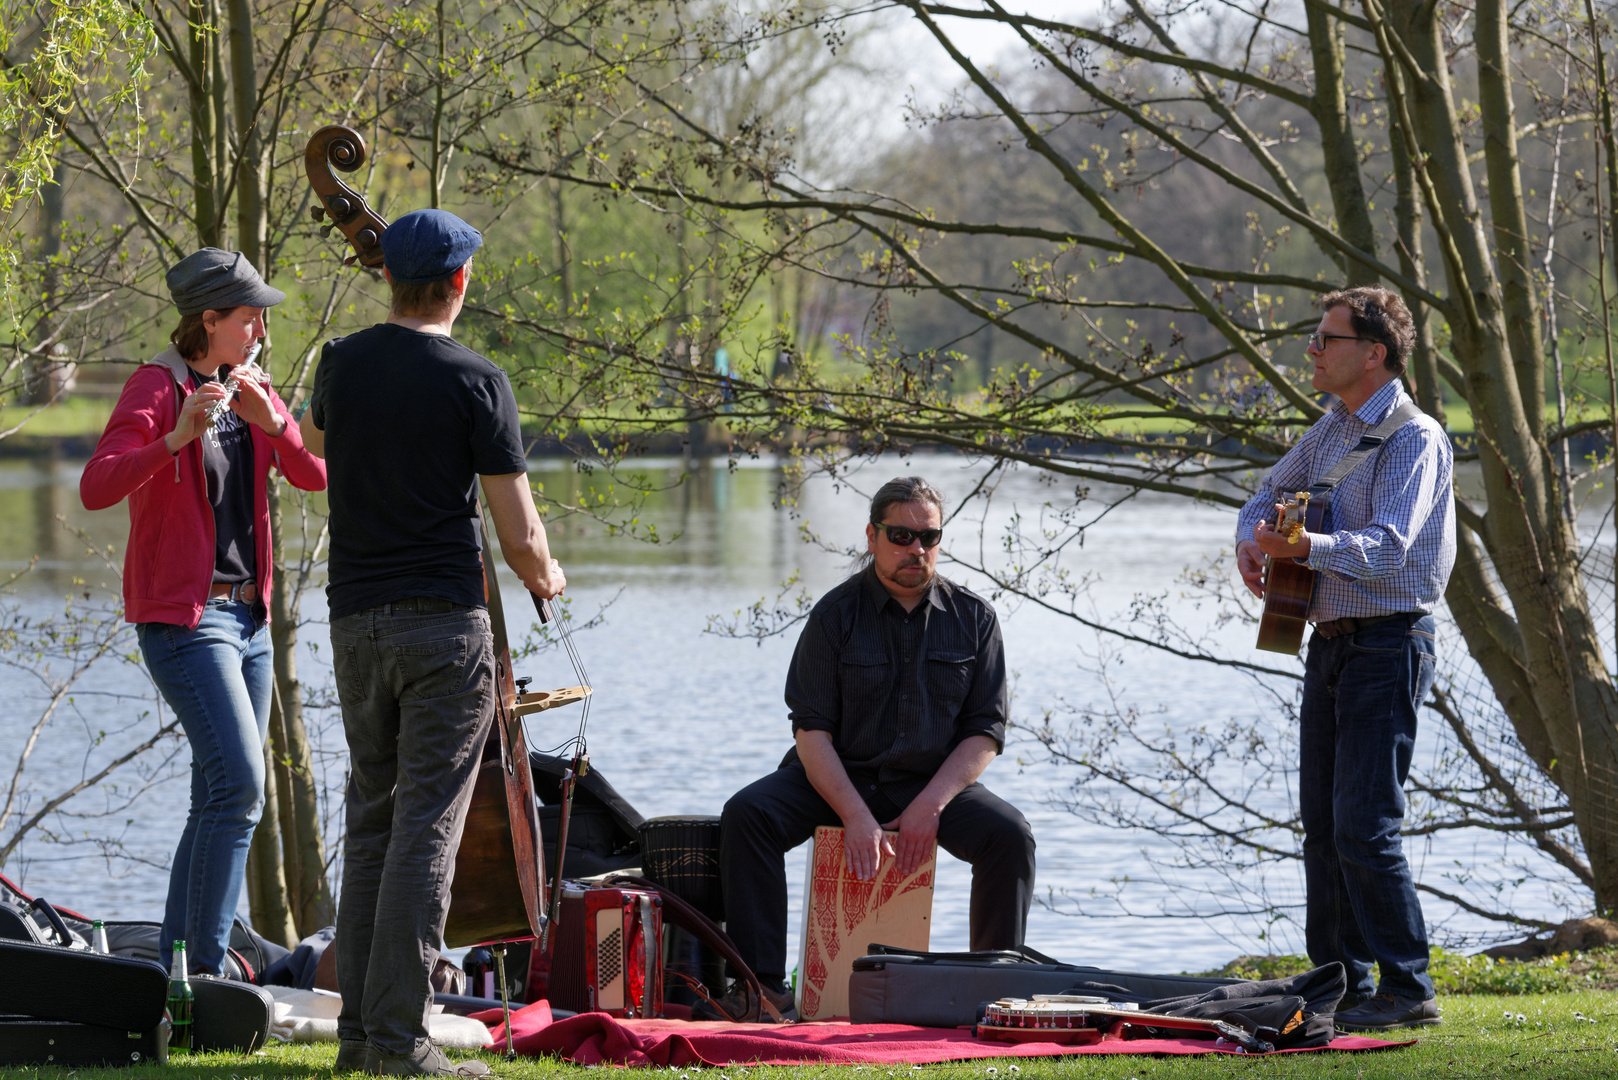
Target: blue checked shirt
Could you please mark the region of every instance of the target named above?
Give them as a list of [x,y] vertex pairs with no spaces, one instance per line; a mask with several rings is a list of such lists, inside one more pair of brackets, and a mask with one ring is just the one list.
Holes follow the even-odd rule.
[[[1310,534],[1311,550],[1307,563],[1318,575],[1308,618],[1315,622],[1413,612],[1431,613],[1442,595],[1457,555],[1452,491],[1453,453],[1449,438],[1436,421],[1423,413],[1397,430],[1372,457],[1342,481],[1332,492],[1329,534]],[[1238,516],[1237,541],[1252,539],[1258,522],[1273,518],[1278,492],[1290,495],[1318,481],[1370,431],[1408,398],[1398,378],[1386,384],[1355,412],[1350,413],[1339,399],[1277,463]]]

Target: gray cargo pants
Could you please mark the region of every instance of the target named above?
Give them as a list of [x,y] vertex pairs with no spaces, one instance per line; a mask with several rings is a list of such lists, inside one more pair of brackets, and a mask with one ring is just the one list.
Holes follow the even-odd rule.
[[372,608],[331,621],[333,661],[352,767],[347,790],[347,833],[335,945],[342,1004],[338,1031],[342,1040],[365,1041],[388,1054],[411,1054],[424,1047],[432,995],[430,980],[447,916],[454,866],[483,746],[495,713],[494,659],[488,611],[420,596]]

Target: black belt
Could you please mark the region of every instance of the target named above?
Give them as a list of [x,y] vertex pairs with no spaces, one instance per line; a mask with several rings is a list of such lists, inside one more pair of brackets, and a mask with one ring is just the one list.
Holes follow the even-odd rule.
[[1395,619],[1415,620],[1426,616],[1421,612],[1407,612],[1374,617],[1355,618],[1350,617],[1315,623],[1315,631],[1323,637],[1329,639],[1353,633]]

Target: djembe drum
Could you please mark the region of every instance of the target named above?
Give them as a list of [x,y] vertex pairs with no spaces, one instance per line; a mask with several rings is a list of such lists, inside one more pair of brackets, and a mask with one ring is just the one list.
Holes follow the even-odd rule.
[[[715,922],[722,922],[724,911],[719,867],[720,817],[684,815],[646,819],[639,830],[644,876],[687,902]],[[723,960],[680,927],[665,924],[665,999],[673,1004],[693,1005],[700,999],[690,981],[701,983],[711,997],[722,996],[725,986]]]

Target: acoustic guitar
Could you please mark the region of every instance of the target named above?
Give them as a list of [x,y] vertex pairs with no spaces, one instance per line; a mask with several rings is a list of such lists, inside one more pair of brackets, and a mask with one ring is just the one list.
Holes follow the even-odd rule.
[[[1316,573],[1304,563],[1291,558],[1276,559],[1266,555],[1263,588],[1263,608],[1258,632],[1257,649],[1296,655],[1302,644],[1315,583]],[[1291,543],[1297,543],[1304,533],[1323,531],[1327,500],[1311,500],[1309,492],[1301,491],[1280,504],[1274,528]]]

